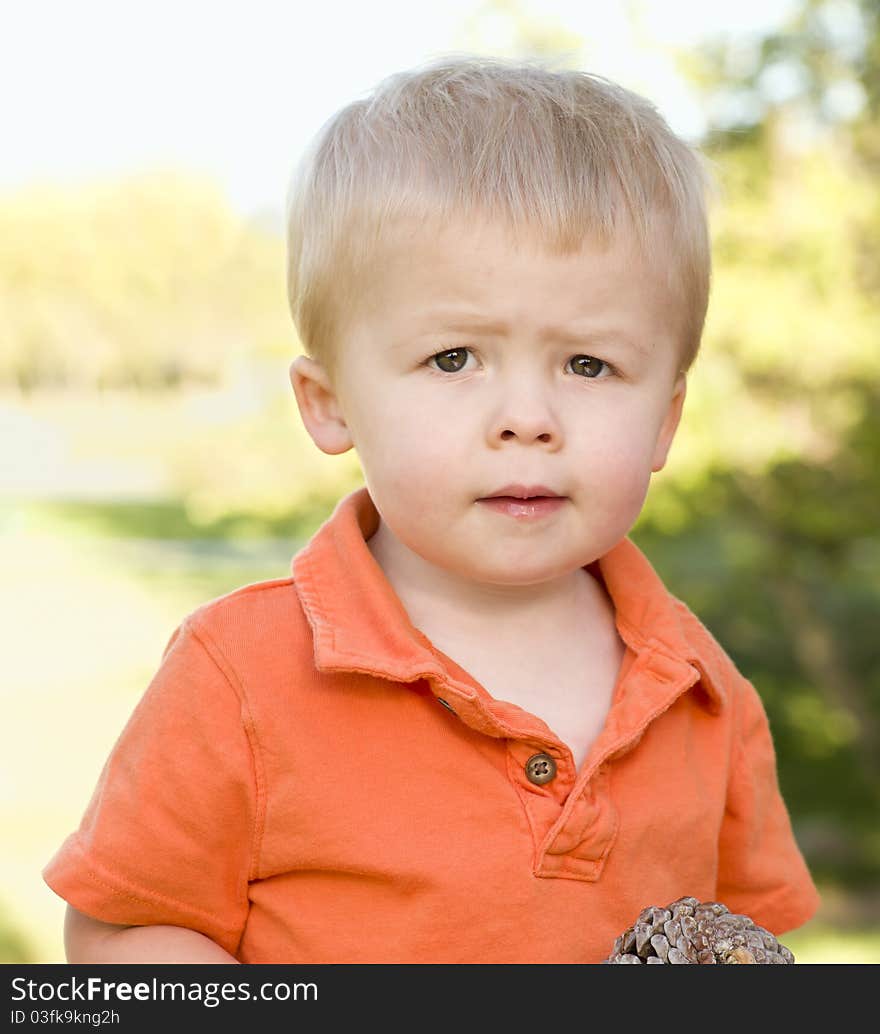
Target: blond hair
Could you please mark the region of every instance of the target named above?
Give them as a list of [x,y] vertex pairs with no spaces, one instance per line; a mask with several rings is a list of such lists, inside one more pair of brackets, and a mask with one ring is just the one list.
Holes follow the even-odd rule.
[[681,310],[681,370],[689,369],[698,351],[708,303],[711,263],[706,202],[714,184],[705,157],[673,133],[652,102],[600,76],[574,70],[552,70],[539,64],[467,55],[444,57],[383,79],[371,94],[342,108],[321,127],[293,173],[287,196],[287,280],[290,311],[305,352],[326,363],[332,360],[333,344],[368,285],[370,275],[400,220],[484,216],[503,219],[514,232],[536,233],[547,248],[562,254],[577,250],[588,237],[607,244],[624,222],[633,231],[641,254],[662,276]]

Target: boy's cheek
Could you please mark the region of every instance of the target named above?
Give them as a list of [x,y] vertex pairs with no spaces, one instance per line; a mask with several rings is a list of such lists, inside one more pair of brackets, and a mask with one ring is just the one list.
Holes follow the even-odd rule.
[[433,494],[440,487],[451,482],[461,482],[467,475],[467,469],[462,470],[461,465],[464,461],[436,447],[437,443],[413,438],[401,430],[400,437],[395,440],[375,444],[373,448],[358,453],[364,467],[368,470],[377,489],[393,496],[407,499],[409,506],[427,493]]

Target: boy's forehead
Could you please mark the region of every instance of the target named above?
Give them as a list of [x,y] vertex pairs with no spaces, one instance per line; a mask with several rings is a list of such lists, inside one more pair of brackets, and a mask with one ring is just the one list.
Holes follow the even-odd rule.
[[380,313],[392,304],[410,311],[428,309],[426,315],[464,321],[498,322],[498,318],[481,307],[494,288],[524,291],[524,298],[543,289],[551,296],[554,309],[564,309],[579,302],[616,302],[621,290],[635,290],[641,298],[659,291],[662,278],[639,248],[634,236],[623,228],[606,241],[596,235],[584,238],[577,249],[559,249],[536,229],[518,230],[501,220],[465,220],[461,218],[415,222],[411,220],[383,239],[381,253],[366,284],[368,297]]
[[[511,268],[520,260],[539,273],[545,268],[551,276],[558,270],[589,271],[591,276],[604,273],[658,284],[666,279],[665,268],[651,256],[659,251],[657,241],[644,241],[625,221],[611,232],[585,231],[571,244],[560,247],[555,229],[530,225],[519,226],[503,216],[478,212],[473,214],[431,215],[424,218],[397,218],[377,234],[368,279],[375,285],[380,284],[383,273],[400,276],[412,283],[420,283],[430,287],[438,275],[467,289],[475,272],[483,275]],[[658,240],[663,239],[658,223]]]

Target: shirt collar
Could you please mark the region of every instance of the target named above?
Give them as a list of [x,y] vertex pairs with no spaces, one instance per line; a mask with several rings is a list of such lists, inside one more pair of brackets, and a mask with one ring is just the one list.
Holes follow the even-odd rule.
[[[407,683],[430,675],[443,677],[443,666],[427,637],[413,626],[403,606],[366,544],[379,526],[379,515],[366,487],[361,487],[340,499],[331,515],[291,561],[295,586],[313,633],[315,663],[318,670],[361,672]],[[619,633],[636,654],[652,653],[650,669],[663,681],[680,680],[691,665],[698,671],[707,706],[715,713],[722,707],[725,699],[720,648],[689,610],[666,589],[653,566],[627,536],[595,563],[615,606]]]

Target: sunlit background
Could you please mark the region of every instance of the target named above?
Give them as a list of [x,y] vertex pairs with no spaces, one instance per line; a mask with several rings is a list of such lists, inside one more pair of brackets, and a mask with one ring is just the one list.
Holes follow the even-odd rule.
[[716,269],[703,350],[693,371],[685,418],[668,467],[657,477],[634,536],[675,593],[692,606],[759,690],[768,710],[795,832],[824,895],[819,916],[783,939],[803,962],[880,962],[880,324],[880,24],[876,0],[740,0],[732,3],[452,0],[443,3],[83,2],[22,1],[5,6],[0,54],[0,545],[3,652],[0,734],[0,962],[61,962],[63,903],[43,883],[39,871],[82,814],[103,762],[181,617],[198,604],[248,582],[287,575],[291,556],[342,494],[362,482],[355,455],[320,455],[301,427],[287,378],[288,361],[300,351],[286,307],[282,210],[288,178],[305,142],[331,113],[393,72],[451,51],[537,58],[606,75],[653,99],[675,130],[711,157],[721,190],[711,215]]

